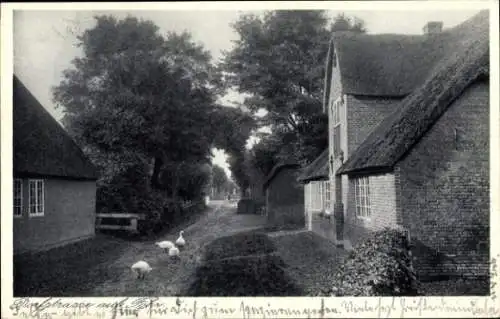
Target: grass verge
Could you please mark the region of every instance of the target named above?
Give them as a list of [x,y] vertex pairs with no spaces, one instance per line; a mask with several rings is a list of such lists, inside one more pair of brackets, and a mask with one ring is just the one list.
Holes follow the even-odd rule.
[[273,252],[275,249],[273,242],[268,238],[266,234],[259,232],[251,231],[249,232],[244,232],[229,236],[222,237],[215,240],[206,247],[205,246],[204,259],[208,261],[212,260],[221,259],[239,256],[244,256],[258,254],[264,254]]
[[26,254],[14,256],[13,266],[14,270],[14,297],[33,296],[80,296],[98,284],[113,278],[117,274],[107,265],[121,255],[128,246],[127,242],[102,235],[97,235],[96,237],[35,254]]
[[204,248],[204,263],[196,269],[195,278],[185,294],[192,296],[300,296],[302,292],[295,283],[286,273],[285,269],[286,265],[281,258],[274,253],[275,248],[272,242],[264,233],[252,231],[253,232],[245,232],[217,239]]

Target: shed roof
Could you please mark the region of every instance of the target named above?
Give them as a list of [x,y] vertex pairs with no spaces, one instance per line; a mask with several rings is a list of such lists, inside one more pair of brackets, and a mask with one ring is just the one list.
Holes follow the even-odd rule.
[[294,162],[282,162],[277,164],[276,164],[271,170],[269,174],[267,175],[263,184],[263,189],[265,190],[273,179],[281,170],[289,168],[290,168],[294,169],[302,167],[298,163]]
[[329,173],[329,169],[328,160],[329,152],[327,147],[313,162],[311,162],[308,166],[303,169],[302,174],[299,176],[298,180],[304,183],[317,180],[324,180],[328,179]]

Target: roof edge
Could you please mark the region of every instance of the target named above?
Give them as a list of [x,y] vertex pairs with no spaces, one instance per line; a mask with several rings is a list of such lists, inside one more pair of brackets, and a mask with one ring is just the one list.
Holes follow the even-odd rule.
[[267,176],[263,184],[263,188],[266,189],[271,180],[276,176],[278,172],[284,168],[301,168],[301,165],[297,163],[278,163],[273,167],[271,171]]
[[378,174],[389,173],[395,170],[393,166],[375,166],[365,167],[358,169],[348,169],[344,168],[344,165],[337,170],[335,175],[347,175],[351,176],[358,175],[369,175]]

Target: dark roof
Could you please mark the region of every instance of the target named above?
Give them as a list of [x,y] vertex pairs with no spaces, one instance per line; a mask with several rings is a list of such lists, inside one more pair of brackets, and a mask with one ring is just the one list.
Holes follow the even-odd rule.
[[97,180],[97,173],[96,169],[64,129],[44,108],[18,78],[14,74],[13,83],[13,168],[15,175],[47,176]]
[[456,41],[455,50],[450,52],[433,71],[423,85],[422,85],[402,101],[400,107],[396,107],[395,111],[380,123],[361,144],[337,172],[337,174],[352,172],[356,172],[391,169],[432,126],[453,102],[472,84],[480,78],[487,78],[489,74],[489,20],[487,11],[481,11],[480,13],[461,25],[463,37]]
[[325,149],[313,162],[303,169],[302,173],[298,179],[301,182],[306,183],[310,181],[319,180],[324,180],[328,179],[329,173],[329,168],[328,161],[329,153],[328,149]]
[[[348,32],[335,32],[330,42],[330,54],[327,59],[333,59],[333,47],[338,56],[342,90],[344,94],[392,97],[405,97],[422,84],[439,64],[442,59],[460,47],[460,39],[470,37],[471,30],[470,25],[481,19],[482,14],[472,18],[463,24],[436,34],[424,35],[378,34],[371,35]],[[328,102],[329,90],[325,90],[324,104]],[[331,77],[327,77],[325,88],[330,88]],[[328,61],[326,65],[332,65]]]
[[300,168],[300,164],[293,162],[283,162],[277,164],[273,167],[268,175],[267,175],[263,184],[263,189],[265,190],[274,177],[282,170],[286,168],[293,168],[291,169]]

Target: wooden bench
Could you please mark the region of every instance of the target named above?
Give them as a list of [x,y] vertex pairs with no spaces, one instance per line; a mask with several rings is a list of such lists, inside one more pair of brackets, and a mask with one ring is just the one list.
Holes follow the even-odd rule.
[[[126,213],[128,214],[118,213],[101,213],[96,215],[96,229],[107,230],[125,230],[133,232],[138,232],[138,220],[146,220],[146,214],[132,214]],[[103,219],[113,219],[118,220],[122,219],[129,220],[128,225],[109,224],[103,223]]]

